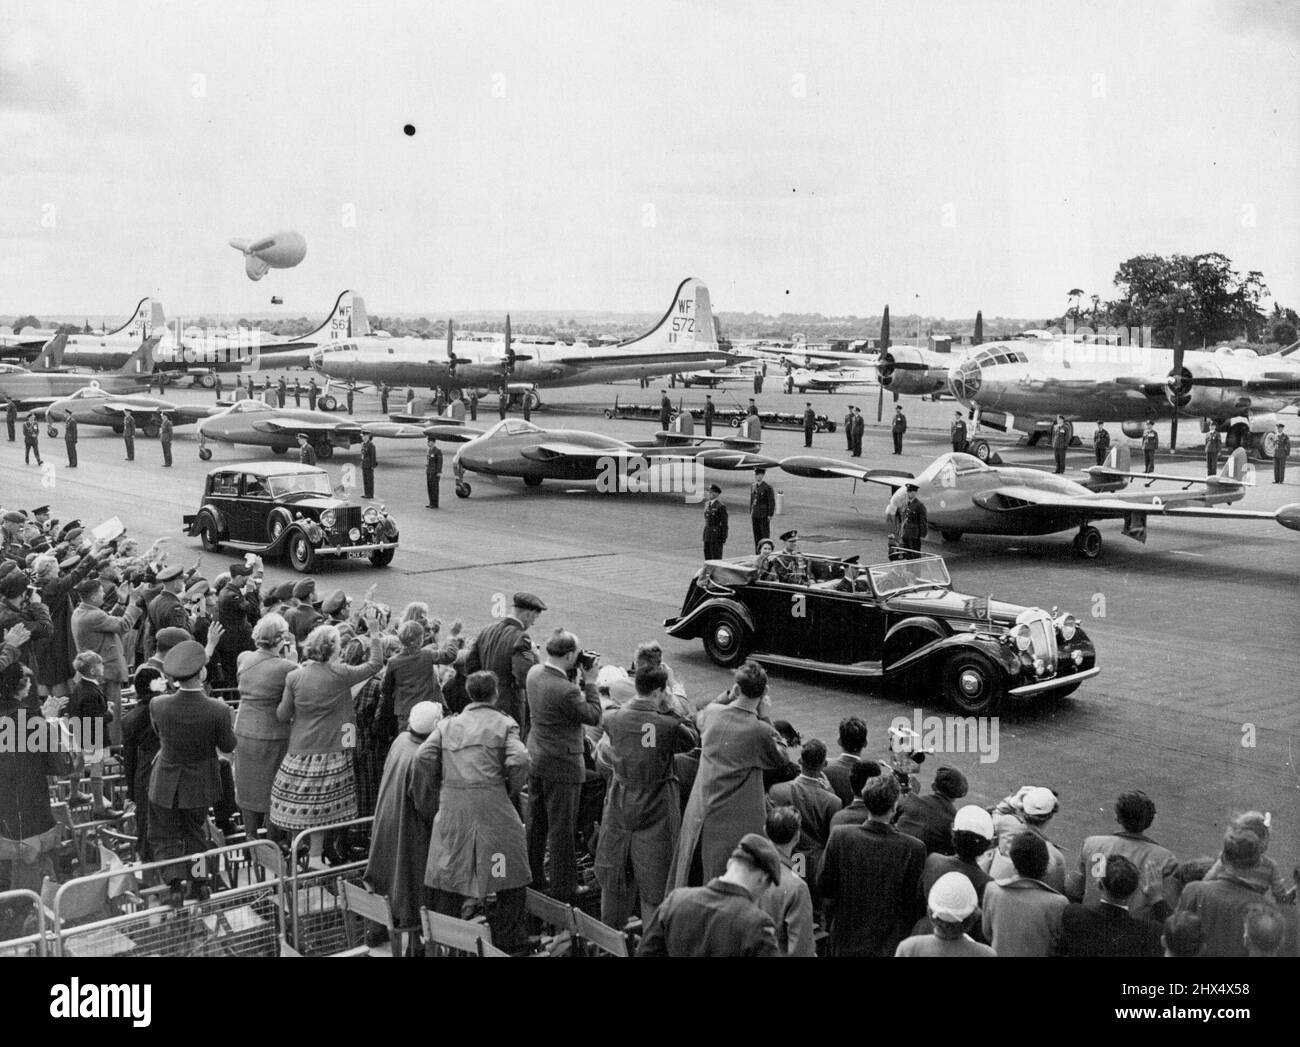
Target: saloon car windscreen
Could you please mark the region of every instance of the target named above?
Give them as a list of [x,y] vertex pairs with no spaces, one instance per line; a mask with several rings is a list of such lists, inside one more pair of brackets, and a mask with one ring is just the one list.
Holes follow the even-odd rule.
[[328,476],[322,473],[302,473],[268,478],[272,497],[282,497],[292,494],[299,493],[330,496],[333,492]]
[[878,594],[885,595],[907,589],[930,585],[947,588],[952,583],[945,564],[941,558],[932,557],[905,561],[897,561],[869,568],[872,586]]

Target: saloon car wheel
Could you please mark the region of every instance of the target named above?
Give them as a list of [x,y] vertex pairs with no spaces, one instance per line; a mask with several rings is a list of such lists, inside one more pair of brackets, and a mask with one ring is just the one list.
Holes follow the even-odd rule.
[[203,521],[199,532],[202,546],[206,551],[217,552],[222,548],[219,539],[219,534],[214,521],[209,517]]
[[1102,546],[1102,534],[1096,527],[1089,525],[1082,528],[1073,541],[1074,550],[1078,556],[1087,559],[1095,559],[1099,556]]
[[978,438],[969,442],[967,448],[967,452],[973,455],[979,460],[983,462],[987,462],[991,455],[991,448],[988,442],[982,438]]
[[314,549],[310,542],[304,534],[298,533],[291,538],[289,544],[289,560],[293,569],[301,573],[309,573],[314,569],[317,557]]
[[208,461],[213,457],[213,453],[211,449],[205,447],[199,449],[198,455],[202,461]]
[[950,656],[945,662],[942,670],[941,683],[945,699],[964,714],[995,714],[1003,696],[1004,686],[1000,671],[987,657],[976,651],[959,651]]
[[289,519],[285,510],[278,510],[273,512],[268,521],[268,529],[267,529],[269,541],[273,543],[277,541],[291,521]]
[[286,454],[288,450],[288,446],[282,446],[272,445],[271,450],[272,453],[278,455],[282,455]]
[[533,488],[540,487],[543,481],[543,478],[538,476],[526,476],[522,478],[526,487]]
[[736,613],[728,609],[722,609],[713,613],[707,621],[703,641],[706,654],[719,666],[731,668],[740,665],[746,658],[751,639],[749,629]]
[[372,565],[377,568],[387,567],[393,560],[396,550],[389,549],[377,550],[370,554],[370,561]]

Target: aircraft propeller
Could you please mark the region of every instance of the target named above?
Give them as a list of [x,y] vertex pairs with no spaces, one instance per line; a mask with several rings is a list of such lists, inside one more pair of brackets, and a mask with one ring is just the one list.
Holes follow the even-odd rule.
[[1184,366],[1186,331],[1184,313],[1180,309],[1176,323],[1173,367],[1166,381],[1166,397],[1174,410],[1171,426],[1170,450],[1176,449],[1178,426],[1181,409],[1191,402],[1191,395],[1194,384],[1194,377],[1190,370]]
[[882,317],[880,354],[876,367],[879,387],[878,392],[877,419],[878,424],[882,421],[883,413],[883,399],[885,387],[892,382],[896,362],[893,356],[888,352],[890,345],[890,329],[889,308],[886,304]]

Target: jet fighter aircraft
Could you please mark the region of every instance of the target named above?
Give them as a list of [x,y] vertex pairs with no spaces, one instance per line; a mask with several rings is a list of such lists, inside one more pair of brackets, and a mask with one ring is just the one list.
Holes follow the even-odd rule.
[[[1161,474],[1135,474],[1127,472],[1127,445],[1114,448],[1106,466],[1089,468],[1086,484],[1028,467],[991,466],[968,454],[952,452],[940,456],[918,476],[887,470],[872,470],[856,464],[818,456],[796,456],[782,460],[781,469],[796,476],[858,479],[891,487],[897,493],[909,483],[915,483],[931,524],[949,542],[956,542],[965,534],[1036,536],[1078,529],[1073,545],[1077,556],[1094,560],[1101,552],[1102,534],[1091,521],[1117,519],[1124,521],[1123,535],[1145,543],[1147,516],[1198,517],[1233,520],[1270,519],[1289,529],[1300,530],[1300,502],[1273,511],[1232,509],[1223,507],[1242,498],[1251,478],[1231,475],[1236,465],[1231,458],[1217,476],[1189,477]],[[1122,491],[1133,481],[1169,480],[1183,485],[1182,490]]]
[[432,425],[423,430],[426,436],[464,444],[452,461],[458,497],[469,498],[472,486],[464,479],[467,471],[494,477],[518,477],[529,487],[537,487],[546,479],[569,481],[601,480],[625,484],[617,488],[661,490],[650,479],[650,470],[658,465],[678,466],[697,462],[709,468],[735,470],[776,467],[776,460],[759,454],[760,442],[738,436],[702,437],[692,436],[690,415],[678,416],[676,431],[657,433],[654,443],[633,443],[594,432],[575,430],[544,430],[529,422],[509,417],[485,431],[462,425]]
[[422,427],[390,422],[359,422],[316,411],[275,408],[261,399],[245,399],[203,418],[198,425],[200,460],[211,460],[213,453],[208,441],[269,447],[274,454],[283,454],[295,446],[298,434],[305,434],[320,460],[331,457],[335,448],[346,449],[360,442],[365,431],[376,437],[399,439],[423,439],[424,431]]
[[[91,375],[66,372],[38,372],[8,364],[0,365],[0,397],[14,399],[22,410],[44,408],[53,401],[87,387],[98,388],[113,394],[130,393],[146,388],[153,375],[152,339],[146,339],[117,371]],[[51,339],[42,351],[39,360],[44,360],[47,356],[58,362],[67,334],[60,334]]]
[[75,421],[82,425],[112,427],[118,434],[122,431],[124,414],[129,411],[137,420],[142,421],[141,430],[146,437],[155,437],[159,426],[152,420],[159,414],[170,415],[173,425],[189,425],[220,409],[210,406],[178,405],[159,397],[142,394],[112,394],[99,387],[87,386],[70,395],[53,401],[42,411],[48,426],[48,434],[52,439],[59,435],[56,423],[65,420],[66,412],[71,412]]

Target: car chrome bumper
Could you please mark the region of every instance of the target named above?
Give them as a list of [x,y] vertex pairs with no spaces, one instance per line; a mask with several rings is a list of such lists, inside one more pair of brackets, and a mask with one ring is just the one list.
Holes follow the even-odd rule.
[[1077,683],[1096,676],[1102,671],[1098,666],[1087,670],[1062,676],[1059,675],[1050,679],[1010,689],[1007,693],[1013,696],[1020,696],[1040,693]]
[[336,555],[352,553],[366,553],[391,549],[394,550],[398,548],[398,542],[394,541],[344,546],[322,546],[314,549],[315,555]]

